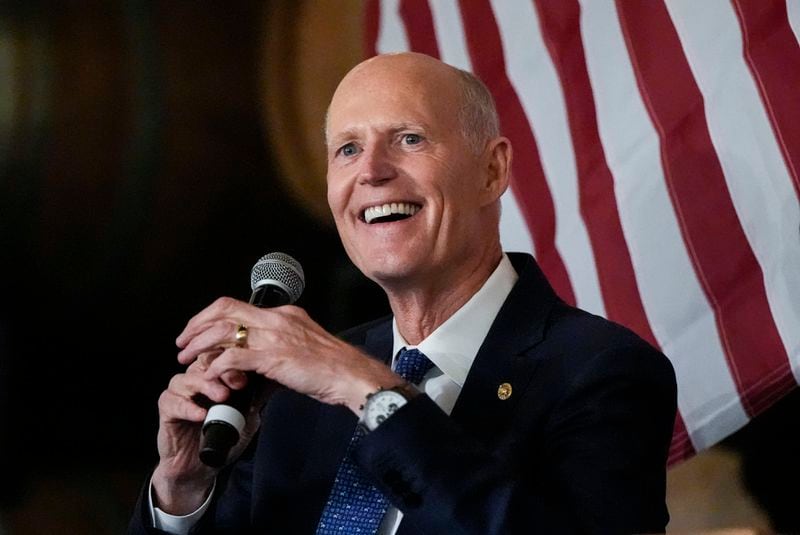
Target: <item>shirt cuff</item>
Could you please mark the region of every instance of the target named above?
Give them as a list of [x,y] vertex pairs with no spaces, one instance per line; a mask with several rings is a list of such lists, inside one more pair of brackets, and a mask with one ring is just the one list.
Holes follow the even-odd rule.
[[175,535],[187,535],[191,529],[200,519],[209,507],[216,485],[215,479],[208,496],[202,505],[196,510],[186,515],[176,516],[165,512],[153,505],[153,489],[151,480],[148,493],[149,506],[152,519],[153,527]]

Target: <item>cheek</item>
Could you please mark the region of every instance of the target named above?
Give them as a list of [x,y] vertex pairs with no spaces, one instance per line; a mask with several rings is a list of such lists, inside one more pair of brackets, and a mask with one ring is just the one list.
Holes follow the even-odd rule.
[[347,220],[346,216],[349,196],[347,190],[339,184],[334,181],[329,181],[327,187],[327,200],[329,208],[333,217],[336,228],[342,242],[346,244],[348,240]]
[[466,187],[462,180],[468,180],[472,177],[463,177],[454,182],[442,185],[442,219],[443,231],[452,239],[454,234],[456,239],[481,231],[483,222],[479,216],[482,204],[479,193],[475,188]]
[[337,220],[344,209],[347,201],[347,196],[345,190],[342,186],[341,182],[329,179],[327,183],[327,202],[332,213]]

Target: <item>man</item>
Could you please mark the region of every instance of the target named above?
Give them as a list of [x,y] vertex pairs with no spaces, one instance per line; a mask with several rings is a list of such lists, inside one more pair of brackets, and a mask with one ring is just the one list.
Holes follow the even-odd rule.
[[[192,525],[198,532],[319,533],[356,531],[353,522],[365,521],[373,533],[555,533],[586,532],[633,533],[663,531],[668,519],[665,503],[665,461],[675,413],[675,377],[666,358],[626,329],[566,305],[555,296],[531,256],[502,254],[499,238],[500,197],[508,186],[511,152],[509,140],[499,135],[494,105],[484,86],[468,74],[416,53],[373,57],[353,69],[336,89],[327,117],[328,200],[347,253],[360,270],[384,289],[394,315],[333,337],[297,308],[259,309],[231,299],[221,299],[191,319],[177,340],[186,373],[175,376],[160,399],[159,463],[131,521],[132,533],[158,525],[180,533]],[[198,462],[199,427],[207,412],[193,401],[198,393],[218,402],[246,382],[244,372],[256,372],[287,388],[274,391],[262,412],[252,410],[242,442],[220,473]],[[403,348],[417,348],[434,366],[413,380],[400,369],[413,352]],[[378,488],[355,494],[346,484],[354,477]],[[247,326],[247,347],[232,346],[239,324]],[[370,518],[348,517],[354,507]]]

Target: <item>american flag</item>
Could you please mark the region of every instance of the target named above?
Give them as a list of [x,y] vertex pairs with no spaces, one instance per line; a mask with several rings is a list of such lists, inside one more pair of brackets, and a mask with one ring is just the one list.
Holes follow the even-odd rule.
[[532,251],[562,299],[631,328],[669,356],[677,373],[679,412],[670,453],[670,465],[725,438],[797,386],[800,375],[800,0],[387,0],[367,0],[364,22],[367,55],[413,49],[479,75],[496,98],[503,131],[515,146],[512,187],[504,197],[501,234],[505,250]]

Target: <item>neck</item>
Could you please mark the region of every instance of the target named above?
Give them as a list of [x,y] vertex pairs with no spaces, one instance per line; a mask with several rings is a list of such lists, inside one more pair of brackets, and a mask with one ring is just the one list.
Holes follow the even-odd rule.
[[470,299],[483,285],[496,268],[502,257],[502,252],[499,245],[470,265],[461,264],[457,273],[444,277],[440,272],[432,283],[399,289],[385,288],[398,328],[403,337],[409,344],[417,345],[450,317]]

